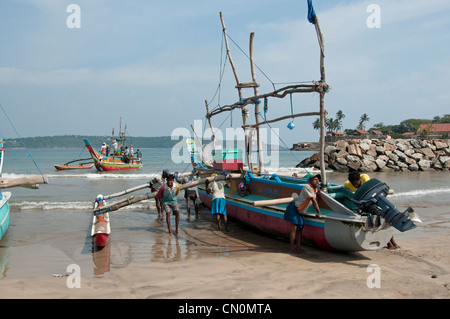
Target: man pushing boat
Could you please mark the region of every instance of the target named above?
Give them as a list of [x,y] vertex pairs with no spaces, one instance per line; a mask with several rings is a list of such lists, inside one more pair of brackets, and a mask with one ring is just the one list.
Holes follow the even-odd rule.
[[180,219],[178,202],[177,195],[179,194],[180,188],[178,184],[174,182],[174,174],[169,174],[166,179],[166,183],[160,187],[156,197],[161,199],[162,207],[166,214],[166,218],[169,235],[171,233],[170,212],[172,211],[175,216],[176,228],[175,234],[178,234],[179,219]]
[[321,218],[321,212],[317,201],[316,196],[319,191],[318,187],[320,183],[320,175],[311,175],[309,178],[309,183],[303,187],[298,197],[288,205],[283,218],[291,223],[290,240],[290,248],[292,253],[301,253],[302,230],[304,226],[304,211],[312,204],[317,213],[316,217]]

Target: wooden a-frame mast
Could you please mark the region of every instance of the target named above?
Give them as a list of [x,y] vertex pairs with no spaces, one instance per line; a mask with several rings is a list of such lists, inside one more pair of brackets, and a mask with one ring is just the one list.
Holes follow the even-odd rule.
[[[206,100],[207,116],[212,131],[211,117],[226,111],[231,111],[237,108],[242,110],[243,127],[245,134],[245,141],[247,156],[247,161],[249,165],[249,169],[253,172],[253,167],[249,150],[249,128],[255,128],[257,133],[258,147],[258,160],[260,173],[264,167],[263,162],[261,141],[259,131],[261,125],[295,117],[306,116],[320,116],[320,163],[322,182],[323,186],[327,184],[324,160],[325,138],[325,117],[327,113],[324,107],[324,103],[325,93],[327,93],[329,88],[325,81],[324,52],[324,46],[323,37],[317,16],[318,15],[314,15],[314,21],[320,49],[320,72],[321,78],[320,82],[314,81],[310,84],[289,85],[265,94],[259,94],[257,89],[259,86],[256,82],[253,59],[253,44],[254,32],[250,36],[250,46],[249,44],[250,54],[251,72],[253,82],[247,83],[240,83],[229,49],[225,26],[222,14],[220,11],[220,17],[222,25],[227,54],[237,83],[236,88],[238,89],[239,101],[233,104],[223,106],[210,112]],[[259,117],[259,100],[270,97],[283,98],[288,94],[299,93],[311,93],[316,92],[320,94],[320,99],[319,112],[307,112],[294,114],[260,122]],[[255,104],[255,124],[247,124],[244,107],[249,104]],[[254,95],[243,99],[241,89],[254,87]]]

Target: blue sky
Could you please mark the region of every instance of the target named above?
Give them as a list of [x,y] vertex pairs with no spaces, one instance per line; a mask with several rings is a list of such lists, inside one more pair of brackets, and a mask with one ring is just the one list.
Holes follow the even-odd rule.
[[[205,100],[211,100],[219,83],[222,41],[222,30],[218,12],[223,12],[228,35],[247,53],[250,32],[254,32],[254,61],[265,75],[258,71],[256,75],[260,92],[272,91],[272,82],[277,83],[319,80],[319,51],[314,26],[307,22],[307,0],[241,0],[177,1],[130,0],[3,0],[0,4],[0,101],[21,137],[72,134],[108,135],[113,127],[118,131],[119,117],[132,136],[155,136],[170,135],[175,128],[184,127],[190,130],[190,124],[205,117]],[[450,2],[446,0],[383,0],[359,1],[315,0],[313,4],[320,21],[325,41],[326,80],[332,89],[325,99],[325,108],[332,117],[339,109],[345,113],[344,128],[355,128],[361,115],[366,112],[370,118],[367,128],[377,123],[394,124],[409,118],[430,118],[450,112],[450,95],[447,82],[450,77]],[[296,128],[291,131],[286,128],[288,120],[272,125],[279,128],[281,139],[289,146],[298,141],[318,141],[318,132],[312,129],[313,118],[295,118]],[[227,64],[220,91],[220,100],[211,101],[211,106],[231,104],[238,100],[232,69]],[[294,95],[293,103],[294,113],[314,111],[318,109],[320,97],[316,94]],[[249,61],[234,44],[229,45],[242,83],[251,81]],[[269,100],[268,119],[290,114],[289,98],[282,100]],[[81,29],[70,29],[65,22],[70,14],[65,11],[69,4],[79,4]],[[370,14],[366,8],[374,2],[381,10],[381,28],[368,28],[366,21]],[[236,109],[230,117],[217,117],[213,123],[221,128],[241,125],[240,113]],[[0,133],[5,137],[17,137],[2,113],[0,117]],[[252,90],[243,93],[251,96]]]

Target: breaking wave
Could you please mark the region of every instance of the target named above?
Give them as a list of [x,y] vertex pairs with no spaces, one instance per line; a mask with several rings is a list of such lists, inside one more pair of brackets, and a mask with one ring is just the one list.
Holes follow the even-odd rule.
[[432,195],[437,195],[445,193],[450,193],[450,187],[442,187],[444,188],[432,189],[423,189],[408,191],[407,192],[395,193],[391,195],[388,196],[391,198],[395,198],[395,197],[399,198],[406,197],[418,197]]
[[[89,201],[65,202],[36,201],[26,201],[24,202],[14,202],[10,203],[10,207],[14,210],[68,210],[72,211],[74,210],[87,211],[91,211],[93,207],[93,203]],[[125,207],[121,208],[121,210],[127,210],[146,209],[155,207],[154,203],[146,201],[141,201],[143,202],[133,204]]]

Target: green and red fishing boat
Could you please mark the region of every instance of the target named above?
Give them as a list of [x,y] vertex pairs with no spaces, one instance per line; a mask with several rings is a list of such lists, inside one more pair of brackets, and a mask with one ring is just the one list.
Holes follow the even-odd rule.
[[114,136],[114,128],[110,140],[110,145],[107,145],[104,141],[100,152],[93,148],[88,140],[84,139],[85,144],[94,162],[94,164],[97,170],[107,172],[113,171],[136,170],[142,168],[142,161],[140,156],[134,154],[132,144],[128,147],[126,144],[126,125],[124,133],[121,130],[121,123],[120,126],[118,138]]
[[125,159],[123,155],[104,155],[99,152],[93,148],[87,139],[84,139],[86,146],[94,161],[94,164],[97,170],[107,172],[113,171],[136,170],[142,168],[142,161],[140,158],[136,158],[132,157],[128,160]]

